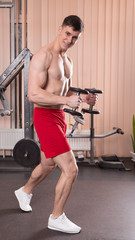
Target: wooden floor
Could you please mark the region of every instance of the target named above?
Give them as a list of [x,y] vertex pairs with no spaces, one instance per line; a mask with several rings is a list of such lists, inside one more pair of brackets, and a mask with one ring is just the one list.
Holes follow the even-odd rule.
[[55,186],[60,174],[60,172],[58,168],[53,171],[44,182],[41,183],[35,190],[33,194],[32,204],[33,211],[30,213],[25,213],[20,210],[16,199],[14,195],[14,191],[23,185],[28,179],[30,175],[30,172],[0,172],[0,187],[1,191],[0,196],[0,240],[58,240],[135,240],[135,172],[133,164],[130,172],[115,170],[107,170],[96,167],[83,166],[79,166],[79,174],[65,209],[66,215],[73,221],[83,228],[82,229],[81,233],[76,235],[70,235],[50,230],[47,227],[48,217],[52,210]]

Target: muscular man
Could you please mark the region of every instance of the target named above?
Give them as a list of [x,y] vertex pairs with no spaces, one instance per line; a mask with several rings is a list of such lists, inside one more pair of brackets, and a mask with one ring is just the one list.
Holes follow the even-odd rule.
[[61,172],[60,178],[56,186],[54,204],[53,209],[48,221],[48,228],[51,229],[68,233],[80,233],[81,228],[69,220],[64,213],[64,208],[72,187],[73,183],[76,179],[78,170],[75,158],[66,138],[66,129],[65,116],[63,108],[66,105],[72,108],[79,107],[82,101],[92,105],[96,104],[96,97],[91,94],[83,95],[80,97],[68,91],[68,90],[72,83],[71,81],[73,68],[72,60],[67,55],[67,50],[75,44],[76,44],[83,30],[84,25],[82,21],[78,16],[70,15],[64,19],[62,26],[59,27],[55,40],[46,46],[41,48],[33,57],[30,65],[28,93],[29,101],[35,103],[34,114],[34,125],[41,144],[41,162],[33,171],[30,178],[26,184],[14,192],[17,198],[21,209],[27,212],[32,210],[30,203],[32,197],[32,193],[35,187],[57,166],[60,168]]

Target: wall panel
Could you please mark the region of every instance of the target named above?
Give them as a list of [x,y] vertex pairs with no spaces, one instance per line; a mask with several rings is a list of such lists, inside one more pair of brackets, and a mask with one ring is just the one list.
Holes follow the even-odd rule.
[[[121,126],[124,130],[124,76],[125,62],[124,64],[125,58],[125,32],[126,14],[126,1],[122,2],[124,1],[120,0],[119,19],[119,41],[118,46],[119,44],[118,55],[118,92],[118,126]],[[122,137],[118,138],[118,144],[119,150],[121,153],[122,155],[123,151],[123,147],[121,145],[121,138]],[[123,142],[124,144],[124,140],[123,138]]]
[[33,54],[38,51],[41,46],[42,34],[42,24],[41,6],[42,2],[41,0],[39,1],[33,0],[29,0],[28,2],[27,0],[28,8],[28,17],[27,15],[28,21],[28,47],[31,51]]
[[[110,105],[111,87],[110,79],[111,75],[111,47],[112,29],[112,1],[106,1],[105,11],[105,61],[104,66],[105,70],[104,87],[104,92],[102,97],[103,105],[103,109],[102,118],[104,118],[103,123],[104,128],[103,128],[105,133],[106,132],[111,131],[112,127],[110,123]],[[107,152],[107,151],[110,152],[110,145],[109,138],[104,141],[104,151]]]
[[[0,76],[10,64],[10,40],[9,42],[10,36],[10,10],[8,9],[0,9],[0,44]],[[1,129],[6,128],[10,128],[10,118],[9,116],[1,117],[0,115],[0,127]],[[6,97],[8,101],[9,104],[10,102],[10,87],[8,87],[5,93]],[[0,108],[3,109],[1,102],[0,103]]]
[[[28,0],[28,45],[31,51],[34,53],[43,45],[54,39],[57,33],[57,28],[62,21],[64,17],[70,14],[77,14],[83,19],[85,26],[84,34],[81,37],[76,46],[69,51],[69,56],[73,59],[74,63],[73,85],[77,87],[91,87],[100,88],[104,91],[103,95],[99,95],[99,99],[96,108],[101,111],[101,115],[95,116],[95,129],[97,134],[105,132],[111,131],[113,126],[120,126],[125,132],[124,136],[116,135],[105,139],[95,140],[95,151],[97,155],[104,154],[117,154],[120,156],[128,156],[131,149],[131,143],[130,136],[132,129],[131,121],[133,113],[135,114],[135,106],[134,108],[135,96],[134,92],[135,86],[135,0],[76,0],[72,1],[60,0],[40,0],[38,1]],[[81,128],[85,129],[89,129],[90,123],[90,117],[85,113],[86,124]],[[70,119],[68,115],[66,119]]]
[[[125,57],[124,76],[124,109],[127,111],[124,111],[124,127],[125,129],[129,129],[129,124],[131,121],[131,111],[132,111],[130,102],[131,100],[132,102],[131,95],[131,83],[134,79],[131,78],[132,57],[133,52],[132,51],[132,47],[134,43],[132,45],[132,38],[133,32],[132,32],[133,14],[133,1],[129,0],[128,2],[127,0],[126,14],[125,33]],[[124,152],[127,150],[125,149],[130,147],[130,143],[126,140],[130,137],[130,132],[128,131],[126,131],[126,135],[124,141]],[[128,101],[129,99],[130,101]],[[134,109],[135,111],[135,108]]]
[[[111,73],[110,80],[110,90],[111,88],[110,95],[110,126],[115,127],[119,126],[118,125],[117,121],[118,115],[118,108],[117,110],[118,104],[118,56],[119,58],[118,52],[119,44],[118,46],[119,38],[119,1],[115,0],[113,0],[112,7],[112,23],[111,30],[112,28],[111,36],[112,34],[111,41],[111,70],[110,68]],[[116,152],[117,144],[117,138],[119,137],[117,134],[116,136],[109,139],[110,141],[110,150],[113,152],[111,153]]]

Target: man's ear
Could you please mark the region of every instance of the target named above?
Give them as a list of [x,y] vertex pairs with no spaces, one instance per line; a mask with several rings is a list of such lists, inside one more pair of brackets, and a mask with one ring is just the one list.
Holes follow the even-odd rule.
[[62,26],[59,26],[58,29],[58,34],[60,34],[62,30]]

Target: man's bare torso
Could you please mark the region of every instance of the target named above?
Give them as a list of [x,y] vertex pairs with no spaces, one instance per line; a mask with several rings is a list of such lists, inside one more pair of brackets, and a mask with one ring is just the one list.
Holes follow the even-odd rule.
[[[60,54],[54,51],[52,46],[50,44],[47,49],[42,49],[39,51],[48,51],[48,54],[50,54],[49,66],[47,72],[47,74],[43,81],[42,86],[43,86],[42,88],[46,90],[46,91],[55,95],[61,96],[65,96],[66,95],[70,84],[70,80],[72,76],[72,65],[71,61],[66,54],[63,56]],[[52,106],[54,105],[47,106],[43,106],[35,104],[36,107],[41,107],[55,109],[60,109],[64,107],[62,106]]]

